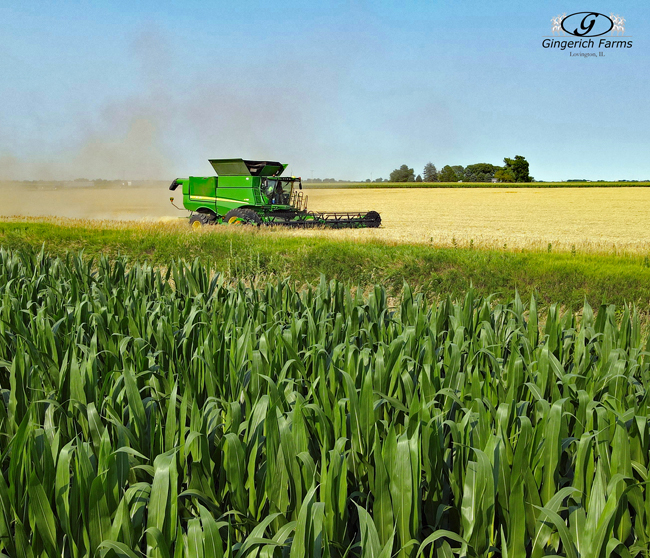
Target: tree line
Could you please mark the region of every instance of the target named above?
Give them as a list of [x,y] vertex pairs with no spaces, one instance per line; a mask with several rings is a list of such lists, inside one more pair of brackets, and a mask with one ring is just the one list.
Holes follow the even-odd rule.
[[403,165],[391,172],[389,182],[490,182],[494,179],[499,182],[531,182],[535,180],[529,173],[529,164],[523,156],[517,155],[513,158],[504,158],[504,166],[498,166],[487,163],[480,163],[469,165],[465,168],[461,165],[446,165],[439,171],[431,161],[424,166],[423,173],[416,176],[413,168]]

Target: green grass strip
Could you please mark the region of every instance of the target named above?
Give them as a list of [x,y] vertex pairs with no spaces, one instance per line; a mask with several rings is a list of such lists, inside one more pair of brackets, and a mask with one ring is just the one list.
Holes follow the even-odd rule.
[[192,260],[197,258],[230,277],[247,280],[290,277],[301,284],[318,282],[321,273],[329,279],[337,279],[349,285],[367,287],[382,283],[391,295],[399,293],[405,281],[431,299],[441,294],[461,295],[472,285],[482,297],[494,293],[508,297],[517,289],[523,298],[535,292],[542,303],[557,303],[574,308],[581,307],[585,299],[595,307],[604,302],[618,304],[633,302],[645,309],[650,307],[650,258],[645,255],[607,255],[575,253],[518,252],[461,248],[438,248],[423,244],[396,244],[377,241],[359,242],[321,237],[288,236],[284,231],[217,228],[194,232],[180,225],[154,224],[133,224],[104,222],[99,226],[91,221],[59,224],[44,222],[0,221],[0,245],[10,249],[30,248],[38,250],[43,246],[47,252],[56,255],[83,250],[87,256],[127,256],[131,262],[146,262],[165,267],[174,259]]

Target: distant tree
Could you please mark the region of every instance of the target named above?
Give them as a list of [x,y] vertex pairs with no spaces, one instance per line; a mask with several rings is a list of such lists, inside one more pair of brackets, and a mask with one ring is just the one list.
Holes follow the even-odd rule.
[[465,169],[465,173],[464,180],[470,182],[490,182],[494,176],[495,172],[501,168],[501,167],[486,163],[476,163],[478,164],[468,165]]
[[415,177],[415,182],[423,182],[422,176],[418,174],[416,178]]
[[380,177],[376,179],[375,178],[374,182],[379,183],[384,181],[384,179]]
[[465,168],[461,165],[453,165],[455,166],[451,166],[451,167],[455,174],[457,178],[457,182],[465,179]]
[[511,170],[514,176],[516,182],[532,182],[534,178],[529,175],[529,165],[524,156],[516,155],[514,159],[504,158],[505,166],[506,170]]
[[369,178],[365,180],[366,183],[370,183],[371,182],[371,178],[370,180]]
[[390,182],[414,182],[415,178],[414,170],[406,165],[401,165],[401,167],[391,172],[390,177]]
[[435,182],[439,181],[438,172],[434,164],[430,162],[425,165],[423,172],[423,178],[424,182]]
[[515,182],[515,176],[511,168],[501,168],[495,172],[494,177],[500,182]]
[[457,182],[458,178],[454,171],[452,167],[446,164],[439,173],[439,182]]

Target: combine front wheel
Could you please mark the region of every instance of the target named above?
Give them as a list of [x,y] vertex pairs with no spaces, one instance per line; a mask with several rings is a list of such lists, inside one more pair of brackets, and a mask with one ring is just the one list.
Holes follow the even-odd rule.
[[224,218],[224,221],[229,224],[245,224],[258,226],[262,224],[262,219],[256,212],[250,209],[242,208],[235,208],[227,213]]
[[196,213],[190,217],[189,224],[194,229],[198,229],[202,227],[213,223],[214,219],[209,215],[202,213]]

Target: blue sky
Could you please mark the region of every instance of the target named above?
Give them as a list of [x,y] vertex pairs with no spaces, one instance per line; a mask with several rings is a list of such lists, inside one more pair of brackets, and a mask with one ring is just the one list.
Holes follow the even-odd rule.
[[[289,163],[293,175],[353,179],[385,177],[404,162],[419,172],[429,160],[438,166],[484,162],[502,165],[503,157],[526,156],[536,179],[650,179],[649,40],[647,3],[601,1],[544,3],[376,1],[319,2],[79,1],[3,1],[0,5],[0,132],[0,178],[159,178],[211,174],[207,158],[236,157],[279,160]],[[542,37],[551,34],[551,16],[587,10],[623,15],[633,48],[605,51],[606,57],[586,59],[542,48]]]

